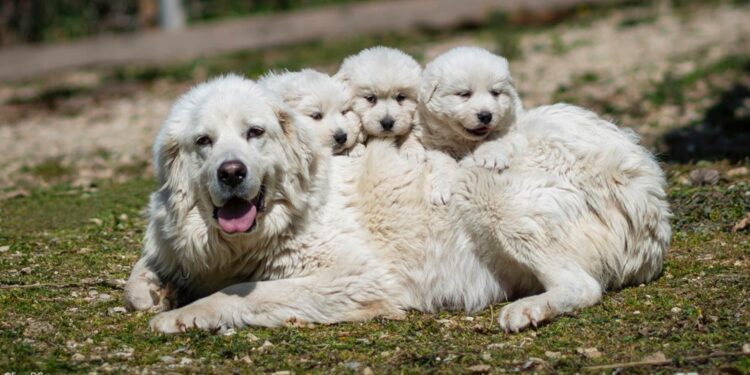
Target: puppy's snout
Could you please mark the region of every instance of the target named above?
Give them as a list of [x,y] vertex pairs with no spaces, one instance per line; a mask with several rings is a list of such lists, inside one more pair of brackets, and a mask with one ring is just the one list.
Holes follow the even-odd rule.
[[478,113],[477,112],[477,117],[480,122],[485,125],[490,123],[492,119],[493,116],[491,112],[486,111],[482,111]]
[[342,145],[346,143],[348,137],[346,132],[342,131],[343,130],[338,130],[333,136],[334,141],[339,145]]
[[381,125],[384,130],[388,131],[392,129],[395,123],[395,120],[389,115],[387,115],[379,121]]
[[237,160],[230,160],[222,163],[219,167],[217,173],[218,178],[221,183],[230,187],[235,187],[243,182],[247,175],[247,169],[245,165],[241,161]]

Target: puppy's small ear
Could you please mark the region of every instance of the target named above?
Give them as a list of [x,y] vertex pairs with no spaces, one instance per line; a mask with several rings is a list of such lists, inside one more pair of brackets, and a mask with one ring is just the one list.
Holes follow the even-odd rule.
[[293,132],[294,124],[294,117],[290,109],[286,105],[282,104],[278,104],[273,108],[279,123],[285,135],[289,135]]
[[439,86],[439,75],[435,74],[427,73],[429,74],[424,74],[421,82],[419,96],[418,101],[425,103],[429,103],[433,97],[437,90]]

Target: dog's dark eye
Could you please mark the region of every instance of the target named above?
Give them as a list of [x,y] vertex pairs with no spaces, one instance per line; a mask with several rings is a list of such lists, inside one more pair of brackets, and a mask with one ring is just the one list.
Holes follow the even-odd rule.
[[316,112],[311,114],[308,116],[315,120],[321,120],[323,118],[323,114],[320,112]]
[[374,95],[368,95],[364,97],[369,103],[374,104],[377,102],[377,97]]
[[470,91],[461,91],[455,94],[457,95],[464,98],[468,98],[472,96],[472,92]]
[[247,133],[247,137],[248,139],[258,137],[262,135],[265,131],[264,129],[258,126],[253,126],[248,129]]
[[352,109],[347,109],[341,112],[342,115],[347,115],[351,110]]
[[397,102],[401,103],[402,102],[406,99],[406,96],[400,93],[398,94],[397,94],[395,98]]
[[497,97],[502,94],[502,91],[498,90],[491,90],[490,92],[493,97]]
[[212,144],[212,140],[209,136],[205,135],[202,135],[197,138],[196,137],[195,143],[198,145],[203,146],[210,145]]

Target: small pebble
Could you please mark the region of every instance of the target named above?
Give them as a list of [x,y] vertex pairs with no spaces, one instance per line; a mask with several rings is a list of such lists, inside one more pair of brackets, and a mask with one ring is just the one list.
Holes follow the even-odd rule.
[[552,359],[558,359],[561,357],[561,353],[560,352],[546,351],[545,352],[545,356]]
[[32,268],[30,267],[25,267],[20,270],[20,272],[23,274],[30,274],[32,272]]
[[674,307],[669,311],[673,314],[679,314],[682,310],[682,309],[678,307]]
[[0,253],[8,251],[10,248],[10,246],[8,245],[3,245],[5,246],[0,246]]
[[491,369],[492,368],[488,365],[480,364],[482,365],[475,365],[468,368],[467,370],[472,373],[488,373]]
[[598,349],[594,347],[589,347],[591,348],[577,348],[576,351],[583,356],[591,359],[598,358],[602,356],[602,354]]
[[165,355],[160,357],[160,361],[167,364],[172,364],[176,362],[176,360],[174,357]]
[[742,352],[746,354],[750,354],[750,343],[744,343],[742,347]]
[[362,372],[361,374],[364,375],[374,375],[374,371],[369,367],[365,367]]
[[85,360],[85,356],[79,353],[76,353],[71,356],[71,360],[74,362],[80,362]]

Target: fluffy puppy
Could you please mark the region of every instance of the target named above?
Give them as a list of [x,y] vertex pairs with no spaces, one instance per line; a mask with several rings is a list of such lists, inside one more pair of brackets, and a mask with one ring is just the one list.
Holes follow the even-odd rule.
[[351,111],[351,93],[345,85],[325,74],[311,69],[305,69],[298,72],[268,73],[259,80],[260,84],[281,97],[285,103],[303,115],[302,121],[308,122],[318,135],[322,145],[332,150],[333,154],[347,154],[363,141],[360,122],[356,114]]
[[508,167],[513,153],[511,138],[514,131],[517,117],[523,112],[521,101],[514,87],[507,60],[480,48],[472,47],[457,47],[439,56],[427,65],[422,76],[419,95],[419,114],[423,128],[422,140],[425,148],[432,151],[427,154],[435,161],[435,175],[442,177],[434,179],[432,198],[433,203],[446,203],[450,195],[451,186],[459,161],[462,167],[479,166],[499,171]]
[[360,116],[364,130],[369,137],[394,139],[402,154],[410,158],[423,158],[424,152],[418,137],[418,129],[415,129],[415,117],[421,71],[421,66],[410,56],[396,49],[379,46],[367,49],[345,59],[335,77],[346,83],[354,93],[353,110]]

